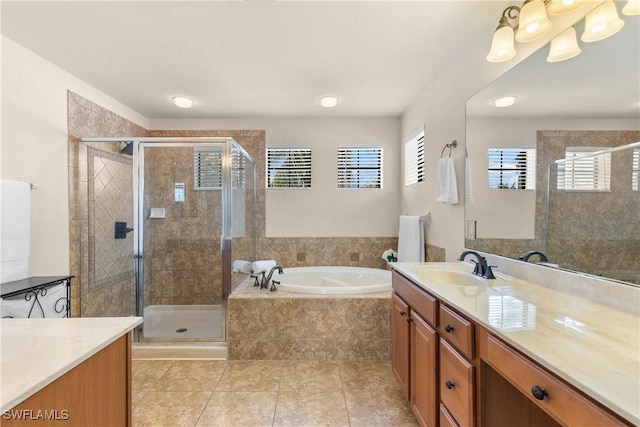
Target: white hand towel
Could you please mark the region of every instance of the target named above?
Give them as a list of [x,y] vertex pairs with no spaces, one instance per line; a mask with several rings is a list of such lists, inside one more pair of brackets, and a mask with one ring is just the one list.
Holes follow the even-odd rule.
[[277,265],[276,261],[274,260],[261,260],[253,262],[252,267],[253,273],[256,273],[267,272]]
[[233,263],[232,272],[248,274],[251,274],[252,270],[252,264],[250,261],[242,260],[235,260]]
[[1,229],[0,244],[0,283],[4,283],[23,279],[28,277],[30,248],[30,222],[31,188],[29,183],[14,181],[2,181],[0,189],[0,220],[2,225]]
[[424,255],[424,234],[421,222],[419,216],[404,216],[400,216],[398,239],[398,262],[423,262],[425,258]]
[[469,158],[465,156],[465,201],[468,203],[473,202],[472,182],[471,177],[471,162]]
[[440,158],[438,162],[437,175],[437,202],[456,204],[458,203],[457,183],[453,161],[449,156],[444,158]]

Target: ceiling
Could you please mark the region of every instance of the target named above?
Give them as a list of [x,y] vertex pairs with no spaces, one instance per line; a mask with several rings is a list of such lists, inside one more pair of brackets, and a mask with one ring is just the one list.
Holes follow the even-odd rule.
[[[189,118],[287,116],[397,116],[403,113],[420,91],[479,36],[486,38],[487,48],[505,2],[469,1],[283,1],[263,0],[226,1],[42,1],[2,1],[2,34],[145,116],[149,118]],[[196,99],[191,110],[178,109],[169,102],[173,95],[185,95]],[[329,109],[320,108],[318,100],[322,95],[336,95],[340,100],[337,107]]]

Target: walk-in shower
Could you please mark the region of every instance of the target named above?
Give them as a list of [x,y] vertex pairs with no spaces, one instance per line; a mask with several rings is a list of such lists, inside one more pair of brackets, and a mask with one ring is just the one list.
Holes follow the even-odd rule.
[[172,138],[84,138],[79,149],[81,232],[80,316],[140,315],[145,320],[135,333],[137,342],[209,342],[226,340],[226,301],[232,288],[231,259],[255,259],[255,163],[247,152],[232,138]]

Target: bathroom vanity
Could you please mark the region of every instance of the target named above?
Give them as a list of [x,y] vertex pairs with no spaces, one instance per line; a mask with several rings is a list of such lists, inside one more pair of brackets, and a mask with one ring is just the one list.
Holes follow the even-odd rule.
[[0,388],[1,410],[1,425],[6,426],[57,425],[72,426],[131,426],[131,330],[143,321],[138,317],[117,318],[3,319],[1,325],[1,337],[2,347],[0,362],[1,384]]
[[471,263],[393,263],[392,330],[392,368],[420,424],[426,426],[575,426],[639,425],[640,419],[640,320],[637,316],[499,273],[497,279],[489,280],[473,275]]

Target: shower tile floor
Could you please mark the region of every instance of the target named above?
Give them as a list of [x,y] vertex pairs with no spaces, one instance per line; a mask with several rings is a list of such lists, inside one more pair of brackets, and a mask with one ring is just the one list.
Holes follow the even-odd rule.
[[418,425],[392,373],[390,362],[263,361],[161,360],[133,360],[133,427],[226,426],[240,427],[257,426],[290,426],[299,427],[336,426],[397,427]]
[[145,337],[169,339],[176,338],[222,338],[222,329],[224,314],[222,306],[218,305],[156,305],[144,307],[144,321],[143,325]]

